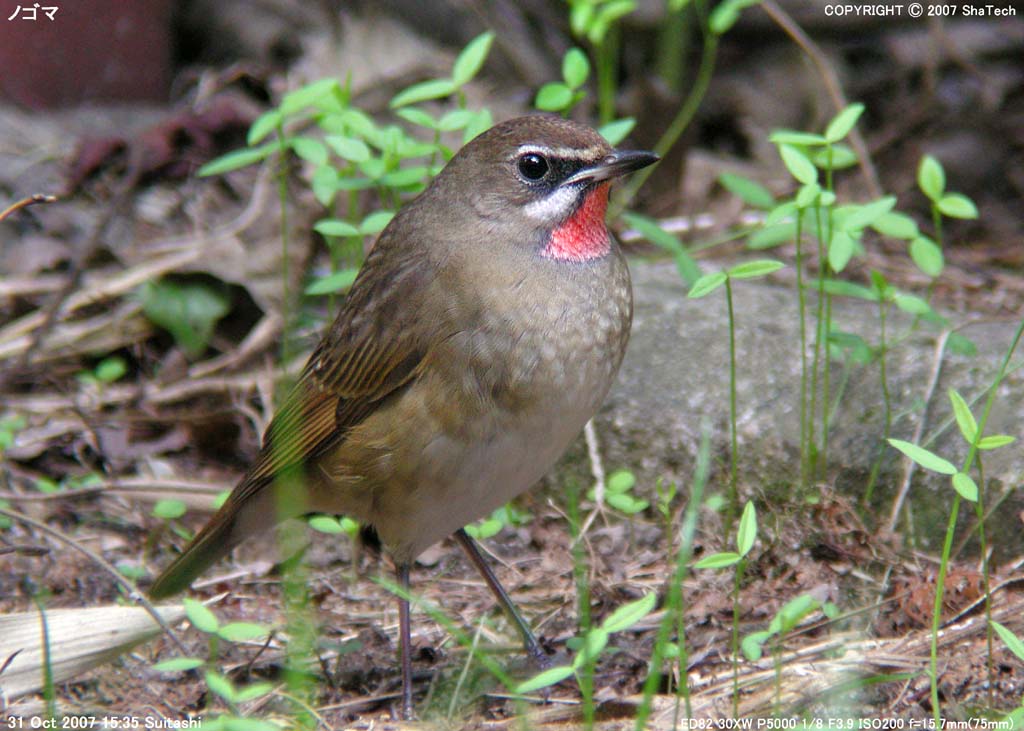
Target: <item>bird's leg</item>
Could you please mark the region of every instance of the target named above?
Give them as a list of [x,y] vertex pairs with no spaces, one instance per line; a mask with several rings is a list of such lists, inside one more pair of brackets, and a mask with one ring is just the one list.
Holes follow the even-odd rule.
[[401,710],[402,720],[409,721],[413,719],[413,696],[410,617],[410,604],[408,599],[410,587],[410,563],[398,563],[396,567],[396,575],[399,587],[403,590],[403,595],[398,597],[399,623],[400,658],[402,682],[402,699]]
[[453,535],[472,563],[484,579],[508,618],[515,625],[521,636],[525,650],[529,657],[543,669],[550,667],[551,662],[547,655],[541,648],[529,626],[519,613],[508,594],[501,585],[474,541],[461,527]]

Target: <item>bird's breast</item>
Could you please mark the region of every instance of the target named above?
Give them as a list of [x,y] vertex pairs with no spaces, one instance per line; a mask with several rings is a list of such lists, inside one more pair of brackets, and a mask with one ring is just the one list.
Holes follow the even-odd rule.
[[543,283],[543,292],[526,292],[538,282],[524,282],[498,298],[498,291],[481,293],[475,306],[453,316],[447,331],[430,350],[417,379],[396,398],[354,431],[335,462],[335,470],[358,477],[346,491],[357,498],[357,518],[372,523],[397,559],[409,559],[462,526],[484,516],[533,485],[551,468],[603,401],[617,373],[628,337],[631,318],[631,295],[625,263],[617,256],[600,279],[589,277],[553,279]]

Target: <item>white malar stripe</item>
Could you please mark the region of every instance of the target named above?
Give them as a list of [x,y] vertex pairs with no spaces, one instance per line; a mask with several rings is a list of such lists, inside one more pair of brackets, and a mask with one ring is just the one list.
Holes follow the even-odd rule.
[[533,220],[544,222],[550,222],[564,219],[570,212],[575,203],[580,192],[580,188],[576,186],[556,187],[547,197],[545,197],[528,203],[524,208],[526,215]]

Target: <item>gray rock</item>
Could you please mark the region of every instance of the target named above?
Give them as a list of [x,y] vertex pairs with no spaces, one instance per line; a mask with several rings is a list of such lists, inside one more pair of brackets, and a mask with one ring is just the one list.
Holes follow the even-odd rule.
[[[685,490],[689,485],[703,420],[710,423],[714,466],[709,492],[727,492],[729,456],[729,380],[728,325],[724,288],[702,299],[690,301],[672,263],[631,262],[636,302],[632,339],[619,378],[596,422],[605,469],[630,468],[639,478],[638,492],[653,494],[656,480],[674,481]],[[770,500],[776,489],[795,496],[799,486],[799,409],[800,375],[798,306],[795,287],[749,279],[733,284],[736,325],[740,496]],[[907,461],[894,449],[882,444],[884,410],[877,359],[869,365],[831,363],[832,394],[845,382],[830,433],[826,481],[860,501],[874,462],[882,449],[881,469],[871,505],[880,527],[887,525]],[[938,383],[930,399],[924,431],[925,445],[960,467],[969,449],[952,420],[947,388],[954,387],[973,405],[974,416],[980,419],[987,392],[1016,330],[1013,321],[970,324],[959,331],[978,346],[976,356],[945,353]],[[911,441],[920,420],[934,364],[938,328],[922,323],[911,333],[912,317],[892,307],[887,318],[888,340],[899,339],[887,355],[888,382],[893,414],[891,436]],[[1005,433],[1018,437],[1018,443],[982,454],[989,487],[985,502],[987,509],[998,499],[1006,499],[992,519],[1003,523],[990,529],[997,536],[1014,539],[1021,534],[1017,516],[1024,502],[1011,488],[1021,485],[1024,463],[1021,441],[1024,410],[1024,375],[1019,369],[1004,380],[984,433]],[[921,545],[938,548],[954,495],[949,478],[917,469],[907,501]],[[878,307],[872,303],[835,296],[832,315],[840,330],[859,334],[872,346],[879,342]],[[562,473],[588,483],[591,479],[582,440],[563,463]],[[973,522],[974,505],[964,504],[960,515]],[[949,317],[955,325],[971,319],[960,315]]]

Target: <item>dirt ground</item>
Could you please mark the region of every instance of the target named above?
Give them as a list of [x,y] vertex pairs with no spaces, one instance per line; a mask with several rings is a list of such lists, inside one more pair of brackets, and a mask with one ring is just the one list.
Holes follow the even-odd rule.
[[[286,257],[293,291],[309,272],[326,268],[322,242],[308,231],[319,214],[300,165],[289,171],[288,221],[294,246],[282,256],[276,182],[265,172],[244,171],[216,180],[196,180],[195,165],[238,146],[247,124],[289,83],[284,72],[217,68],[214,73],[224,92],[213,105],[180,104],[38,113],[2,106],[4,200],[59,190],[61,200],[24,209],[1,222],[4,265],[0,283],[0,431],[13,433],[0,450],[0,508],[29,519],[0,522],[0,615],[32,611],[39,596],[49,609],[131,604],[121,586],[79,548],[86,548],[144,585],[208,515],[215,495],[231,486],[253,457],[272,408],[281,333],[281,273]],[[786,602],[803,593],[843,608],[837,619],[816,613],[758,661],[731,662],[733,586],[728,572],[690,571],[683,584],[684,637],[688,658],[685,676],[669,661],[653,700],[650,728],[673,728],[688,706],[694,718],[926,719],[931,713],[927,676],[936,558],[909,552],[896,535],[882,535],[849,499],[821,486],[811,500],[758,504],[763,526],[739,591],[740,637],[763,628]],[[1024,298],[1021,222],[1024,92],[1020,69],[1007,62],[1019,39],[1014,25],[1008,49],[955,26],[945,30],[971,57],[941,56],[941,74],[916,52],[917,27],[845,56],[846,80],[869,105],[868,142],[887,188],[905,197],[926,139],[949,153],[949,176],[987,207],[983,222],[950,226],[949,274],[935,294],[950,309],[1018,317]],[[308,571],[306,618],[317,639],[305,699],[326,728],[393,729],[400,679],[396,662],[397,615],[392,595],[374,577],[391,577],[390,563],[342,537],[313,534],[303,559]],[[672,573],[676,538],[652,509],[631,518],[583,499],[581,512],[594,515],[581,543],[595,624],[624,603],[655,591],[659,608],[635,627],[616,636],[597,664],[593,687],[598,729],[633,728]],[[768,83],[739,61],[757,25],[740,29],[736,45],[724,46],[721,72],[681,153],[674,151],[642,200],[645,212],[668,219],[709,210],[726,230],[740,213],[712,182],[724,165],[778,183],[756,147],[769,123],[752,110],[778,111]],[[994,717],[1020,705],[1024,686],[1022,663],[987,633],[986,615],[1024,634],[1024,604],[1011,560],[991,578],[988,608],[976,558],[964,557],[950,567],[939,647],[940,694],[947,721]],[[449,632],[419,608],[413,617],[417,708],[427,724],[451,728],[578,728],[584,715],[578,684],[567,680],[526,703],[516,702]],[[246,715],[278,721],[293,713],[283,670],[291,637],[273,537],[247,543],[195,584],[192,596],[208,600],[222,622],[251,621],[274,628],[269,640],[219,644],[218,665],[237,685],[268,680],[276,692],[239,708]],[[503,582],[552,654],[561,658],[578,629],[577,583],[561,485],[547,484],[519,501],[532,519],[485,542]],[[163,634],[56,688],[60,713],[159,719],[205,718],[227,709],[197,673],[160,674],[151,665],[179,654]],[[414,591],[518,678],[533,674],[484,584],[449,542],[422,556],[412,575]],[[200,358],[192,359],[146,317],[133,293],[145,281],[169,274],[223,283],[232,305]],[[287,371],[297,370],[326,312],[322,300],[301,312]],[[873,249],[860,267],[882,269],[894,281],[918,285],[903,253]],[[693,558],[725,550],[719,514],[703,509]],[[128,373],[111,384],[83,378],[110,353],[121,355]],[[761,61],[764,77],[785,78],[803,64],[767,49]],[[38,716],[45,708],[40,696],[0,702],[5,718]],[[970,93],[952,104],[946,84],[982,91],[971,126],[959,123]],[[881,78],[875,48],[898,48],[907,69]],[[169,521],[151,514],[155,501],[170,497],[190,507],[184,518]],[[189,655],[206,657],[208,640],[196,630],[176,628]],[[253,73],[261,94],[242,94],[226,80]],[[790,104],[771,125],[809,125]],[[674,527],[686,507],[685,490],[671,505]],[[647,98],[636,79],[623,98]],[[637,128],[641,143],[655,122],[647,117]]]

